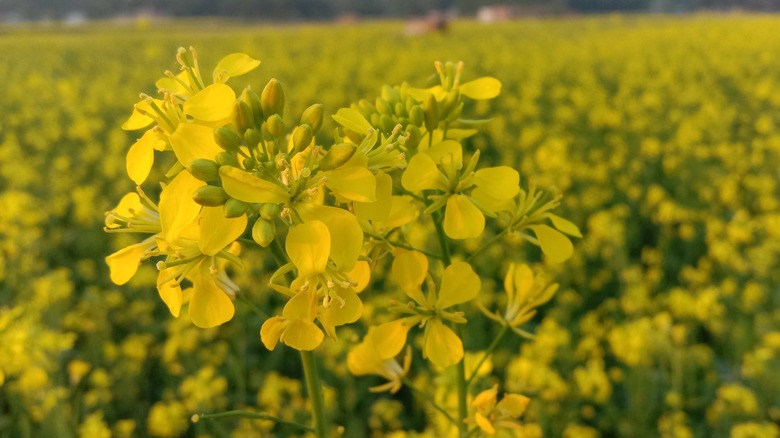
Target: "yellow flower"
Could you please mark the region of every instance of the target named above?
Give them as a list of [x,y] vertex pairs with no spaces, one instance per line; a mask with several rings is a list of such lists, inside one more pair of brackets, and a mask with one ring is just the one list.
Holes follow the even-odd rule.
[[536,309],[550,300],[558,289],[558,284],[548,282],[535,276],[531,268],[524,264],[511,263],[504,280],[504,289],[507,295],[506,309],[503,315],[498,315],[482,310],[488,317],[508,326],[522,336],[528,336],[525,332],[520,331],[519,327],[530,320],[537,313]]
[[402,380],[409,370],[411,363],[411,353],[407,350],[402,367],[396,360],[395,357],[389,358],[384,358],[377,348],[373,341],[372,332],[375,328],[372,327],[363,341],[352,349],[347,356],[347,364],[351,373],[357,376],[370,374],[382,376],[389,381],[385,384],[369,388],[373,392],[389,391],[393,393],[397,392],[402,386]]
[[433,190],[444,193],[431,196],[434,202],[425,212],[431,213],[446,205],[443,224],[445,233],[452,239],[464,239],[477,237],[482,234],[485,226],[485,214],[493,216],[500,211],[513,209],[514,205],[510,200],[520,192],[518,172],[510,167],[503,166],[474,170],[479,158],[479,150],[474,154],[464,169],[462,159],[462,146],[457,141],[446,140],[432,146],[427,152],[418,153],[410,161],[402,176],[401,182],[404,188],[413,192]]
[[436,365],[444,368],[459,362],[464,354],[462,342],[452,329],[444,324],[445,320],[454,323],[466,323],[461,312],[452,312],[444,309],[473,300],[482,288],[480,279],[467,262],[454,262],[444,270],[438,291],[430,290],[428,296],[424,295],[421,288],[428,274],[428,259],[417,251],[399,251],[393,262],[392,277],[406,294],[414,300],[414,304],[398,309],[412,315],[376,327],[370,334],[382,357],[386,359],[396,356],[405,345],[408,332],[415,324],[424,324],[424,356]]
[[358,280],[365,282],[364,266],[358,267],[358,259],[362,246],[363,234],[355,216],[343,209],[302,202],[295,211],[305,222],[291,228],[286,238],[285,247],[291,263],[277,271],[272,280],[293,269],[297,269],[298,277],[287,287],[272,283],[272,288],[291,296],[284,308],[282,316],[268,319],[261,329],[261,338],[266,347],[272,350],[279,341],[299,350],[313,350],[323,341],[324,335],[314,320],[318,320],[331,338],[336,338],[335,327],[356,321],[362,314],[363,305],[357,294]]
[[476,396],[472,404],[475,409],[474,417],[472,421],[487,435],[494,435],[496,432],[496,428],[508,428],[517,430],[521,427],[517,420],[525,411],[531,399],[522,395],[516,394],[504,394],[504,397],[496,403],[498,386],[497,384],[491,388],[482,392]]

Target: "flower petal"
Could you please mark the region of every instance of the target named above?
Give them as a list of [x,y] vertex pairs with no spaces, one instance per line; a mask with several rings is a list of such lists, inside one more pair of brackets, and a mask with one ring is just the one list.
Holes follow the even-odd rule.
[[232,197],[245,202],[252,203],[282,203],[289,201],[289,194],[286,189],[274,183],[264,180],[238,168],[230,166],[221,166],[219,170],[224,190]]
[[351,271],[358,259],[363,243],[363,232],[356,217],[348,211],[340,208],[310,203],[303,203],[298,206],[296,210],[304,221],[320,221],[326,225],[331,237],[337,236],[337,239],[331,239],[329,255],[340,271]]
[[193,160],[198,159],[203,159],[214,160],[217,154],[223,151],[215,141],[213,128],[193,123],[180,123],[174,132],[170,135],[169,140],[175,154],[179,162],[185,167],[189,168]]
[[268,350],[273,350],[278,343],[287,325],[287,321],[283,318],[275,315],[274,317],[268,318],[263,324],[260,331],[261,340]]
[[457,141],[449,139],[436,143],[427,150],[426,154],[430,156],[436,163],[441,163],[442,158],[446,156],[452,156],[455,163],[462,163],[462,145]]
[[448,199],[443,223],[445,232],[451,239],[464,239],[477,237],[482,234],[485,224],[485,219],[483,214],[465,195],[455,194]]
[[290,259],[297,268],[301,277],[308,277],[325,272],[325,268],[327,263],[331,248],[331,236],[327,226],[322,221],[314,220],[293,227],[289,232],[286,238],[285,246]]
[[227,81],[231,77],[235,77],[243,75],[257,68],[261,63],[261,61],[254,59],[243,53],[233,53],[222,58],[218,63],[213,72],[213,81],[223,83]]
[[331,116],[337,123],[346,128],[359,134],[365,135],[374,128],[372,126],[359,111],[351,108],[343,108],[338,110],[336,114]]
[[421,287],[428,273],[428,260],[426,256],[419,252],[415,251],[397,250],[392,264],[391,273],[393,280],[397,282],[403,291],[411,298],[424,307],[428,306],[427,300],[422,293]]
[[452,329],[446,326],[439,319],[431,319],[426,326],[426,332],[424,350],[424,356],[440,368],[446,368],[460,361],[463,357],[464,352],[462,342]]
[[550,219],[555,228],[564,233],[571,236],[575,237],[582,238],[582,235],[578,227],[573,223],[561,217],[551,213],[547,213],[547,215]]
[[474,175],[474,183],[489,196],[501,200],[510,199],[517,195],[520,191],[519,182],[519,173],[513,168],[506,166],[496,166],[498,167],[484,168],[476,171]]
[[495,408],[505,416],[515,418],[520,417],[525,411],[531,400],[530,398],[519,394],[505,394],[501,401],[500,400]]
[[417,153],[409,162],[402,176],[401,183],[405,189],[413,192],[417,192],[428,189],[437,189],[445,192],[449,189],[445,178],[439,170],[435,162],[431,157],[424,153]]
[[354,166],[343,166],[334,170],[326,172],[326,178],[325,182],[326,186],[338,196],[354,201],[368,203],[376,201],[376,180],[373,174],[367,168]]
[[120,285],[126,284],[136,273],[143,255],[150,246],[149,242],[142,242],[124,248],[106,257],[105,260],[109,267],[110,271],[110,277],[113,283]]
[[542,250],[551,262],[558,263],[565,261],[573,255],[573,246],[570,240],[562,233],[546,225],[532,225],[528,227],[533,230],[536,235]]
[[487,100],[495,98],[500,94],[501,88],[501,83],[498,79],[491,77],[483,77],[460,85],[459,89],[461,94],[476,100]]
[[392,206],[392,176],[380,171],[375,176],[376,185],[375,196],[376,200],[373,202],[361,202],[357,201],[353,202],[355,213],[359,218],[367,220],[384,220],[389,216]]
[[301,320],[290,320],[281,336],[281,340],[287,345],[298,350],[307,351],[311,351],[321,344],[324,338],[324,334],[318,326],[311,321]]
[[205,260],[200,262],[200,266],[196,268],[192,279],[193,285],[193,290],[189,305],[189,315],[195,326],[202,328],[208,328],[217,326],[231,320],[234,314],[234,306],[231,299],[216,283],[213,276],[209,271],[209,264]]
[[206,255],[211,256],[215,255],[243,234],[246,228],[248,220],[246,214],[236,218],[225,218],[222,207],[203,207],[199,217],[200,231],[198,245],[201,252]]
[[180,284],[172,280],[177,270],[174,266],[160,271],[158,275],[157,286],[158,292],[161,298],[166,305],[173,316],[178,318],[183,301],[183,296]]
[[126,161],[126,166],[127,174],[136,185],[141,185],[147,178],[153,165],[154,157],[154,146],[158,138],[150,129],[137,141],[132,145],[127,154]]
[[174,243],[182,232],[196,219],[202,207],[192,200],[192,195],[195,190],[206,184],[194,178],[189,172],[183,171],[178,174],[162,191],[160,196],[159,209],[163,239],[170,244]]
[[322,323],[327,329],[335,327],[355,322],[359,319],[362,314],[363,308],[362,302],[355,291],[350,288],[343,288],[337,287],[330,292],[336,295],[330,302],[329,307],[322,312],[320,319]]
[[387,359],[392,358],[399,354],[406,343],[407,336],[410,329],[421,320],[421,317],[414,316],[400,319],[379,325],[370,330],[368,334],[382,359]]
[[470,264],[459,261],[453,263],[445,269],[437,298],[437,308],[441,309],[473,300],[479,294],[481,287],[481,282],[480,278],[474,271]]
[[218,122],[229,118],[232,116],[235,104],[236,96],[232,88],[224,84],[217,83],[208,86],[197,93],[186,101],[183,106],[183,112],[198,120],[206,122]]

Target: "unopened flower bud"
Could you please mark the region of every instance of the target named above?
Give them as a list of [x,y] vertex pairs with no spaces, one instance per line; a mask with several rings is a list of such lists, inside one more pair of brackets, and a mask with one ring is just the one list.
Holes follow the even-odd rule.
[[282,115],[285,103],[285,96],[281,84],[273,77],[268,83],[263,90],[260,98],[261,100],[262,111],[265,116],[268,117],[275,114]]
[[220,179],[219,172],[219,166],[215,161],[204,159],[195,159],[190,164],[188,169],[191,175],[199,180],[206,182],[218,181]]
[[253,115],[252,110],[248,104],[240,100],[235,101],[234,122],[239,132],[243,132],[250,128],[254,127],[254,119]]
[[214,134],[214,138],[217,144],[222,148],[227,151],[233,151],[237,150],[240,146],[242,142],[242,138],[232,129],[228,127],[223,127],[215,129]]
[[271,221],[280,214],[281,209],[278,204],[270,203],[265,203],[267,204],[262,204],[259,210],[260,217],[267,220]]
[[395,123],[391,117],[387,115],[383,115],[380,117],[379,124],[379,128],[383,131],[388,132],[392,131],[395,125]]
[[294,147],[296,152],[301,152],[307,148],[312,141],[313,137],[313,132],[311,127],[307,123],[302,125],[298,126],[293,130],[292,137]]
[[407,139],[404,146],[411,148],[416,148],[419,144],[422,138],[422,135],[419,127],[415,125],[411,125],[408,129]]
[[262,125],[264,119],[265,119],[262,108],[260,95],[259,97],[256,92],[249,87],[246,87],[243,91],[240,97],[241,101],[245,102],[251,109],[253,117],[254,125],[258,127]]
[[272,114],[267,120],[265,124],[267,130],[271,135],[275,137],[280,138],[284,135],[284,127],[282,119],[278,114]]
[[437,128],[439,121],[439,111],[438,104],[435,98],[432,94],[429,94],[426,99],[423,106],[424,116],[424,122],[426,129],[430,132]]
[[325,171],[334,169],[339,167],[346,163],[354,154],[357,148],[356,145],[349,143],[340,143],[342,144],[337,144],[331,147],[322,159],[320,160],[319,165],[320,169],[325,170]]
[[388,102],[380,97],[378,97],[375,101],[375,105],[376,109],[380,114],[387,115],[391,115],[393,112],[393,110]]
[[229,197],[223,188],[219,187],[206,185],[199,188],[193,193],[193,199],[197,204],[210,207],[221,206],[229,199]]
[[247,129],[244,133],[244,139],[246,146],[252,149],[256,148],[262,140],[262,136],[260,132],[256,129]]
[[411,108],[409,112],[409,118],[410,124],[414,125],[419,127],[423,125],[425,118],[424,112],[421,106],[417,105]]
[[310,106],[303,112],[300,121],[301,124],[308,124],[312,130],[315,134],[320,128],[322,124],[323,120],[323,105],[318,103]]
[[448,92],[443,101],[441,105],[441,114],[444,116],[449,114],[460,102],[460,93],[458,89],[453,89]]
[[220,152],[216,157],[216,162],[221,166],[227,165],[234,167],[239,167],[238,161],[235,155],[228,152]]
[[266,247],[275,239],[275,222],[260,218],[259,218],[252,227],[252,239],[262,247]]
[[229,198],[225,203],[223,207],[223,211],[226,218],[234,218],[239,217],[245,214],[249,207],[248,203],[233,198]]
[[243,160],[243,165],[244,169],[249,170],[253,170],[255,167],[257,163],[255,159],[251,157],[248,157]]

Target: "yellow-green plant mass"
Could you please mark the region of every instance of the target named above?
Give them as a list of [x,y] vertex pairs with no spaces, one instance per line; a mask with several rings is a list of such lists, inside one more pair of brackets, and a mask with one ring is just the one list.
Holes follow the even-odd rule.
[[2,28],[0,107],[0,436],[282,436],[304,434],[363,436],[779,436],[780,413],[780,288],[780,131],[776,130],[780,96],[780,19],[767,17],[614,17],[526,21],[487,26],[455,21],[448,33],[406,38],[397,23],[256,28],[213,23],[139,22],[122,27]]

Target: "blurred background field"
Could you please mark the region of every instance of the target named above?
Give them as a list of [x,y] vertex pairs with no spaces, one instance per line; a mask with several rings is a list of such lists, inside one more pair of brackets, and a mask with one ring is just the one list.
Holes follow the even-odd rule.
[[[780,31],[780,17],[759,15],[615,16],[514,21],[487,26],[469,21],[452,21],[447,32],[407,37],[400,22],[258,26],[212,21],[140,21],[109,25],[0,27],[0,435],[4,437],[257,436],[290,434],[294,431],[262,421],[232,420],[189,423],[193,413],[252,407],[292,420],[307,421],[309,416],[296,353],[286,348],[266,352],[257,334],[263,321],[238,301],[236,319],[216,329],[202,330],[170,315],[154,289],[156,270],[146,265],[128,288],[111,285],[103,257],[134,239],[102,233],[103,213],[133,187],[125,172],[124,157],[136,134],[120,130],[140,92],[155,94],[154,80],[173,64],[177,47],[194,45],[207,72],[223,54],[242,51],[264,62],[258,71],[231,83],[238,89],[249,83],[259,90],[273,76],[285,85],[290,118],[315,101],[325,104],[326,116],[362,97],[378,96],[382,83],[428,86],[433,60],[465,61],[467,80],[489,74],[503,81],[502,96],[470,111],[497,114],[484,133],[469,139],[469,147],[482,149],[483,157],[519,168],[524,187],[532,177],[541,187],[555,186],[565,194],[561,213],[584,230],[571,261],[546,267],[563,288],[529,327],[538,337],[529,343],[507,338],[478,385],[484,389],[496,382],[534,398],[524,420],[528,436],[780,437]],[[343,358],[362,330],[360,324],[340,331],[340,339],[323,347],[328,414],[352,436],[383,436],[403,428],[436,437],[443,421],[405,389],[394,396],[366,392],[377,380],[350,377]],[[259,252],[236,280],[248,298],[269,312],[281,303],[266,287],[270,266]],[[480,300],[490,304],[501,280],[501,261],[489,256],[480,261],[488,274]],[[412,377],[445,404],[451,403],[446,374],[434,380],[413,372]],[[485,350],[495,329],[485,322],[483,330],[463,335],[467,351]],[[540,262],[536,248],[521,246],[517,258]],[[384,280],[378,276],[363,297],[371,313],[371,290],[382,291]]]

